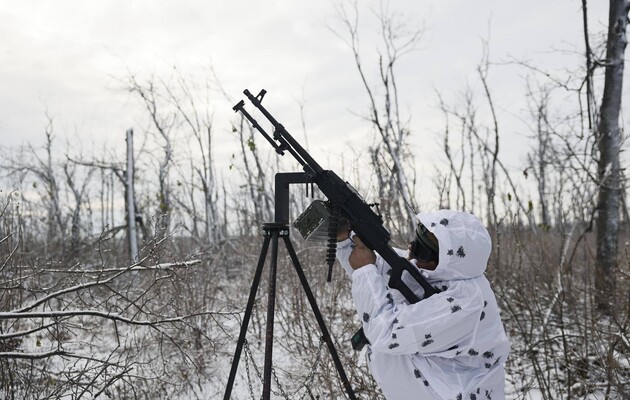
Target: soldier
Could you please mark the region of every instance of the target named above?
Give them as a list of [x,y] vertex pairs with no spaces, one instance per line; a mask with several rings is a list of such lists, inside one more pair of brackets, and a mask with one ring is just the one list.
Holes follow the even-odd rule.
[[[501,321],[495,296],[484,274],[491,251],[491,237],[477,217],[467,213],[449,210],[441,210],[436,212],[417,214],[418,228],[408,250],[396,249],[398,253],[418,267],[428,282],[441,292],[411,305],[398,291],[387,286],[391,268],[380,256],[369,249],[349,229],[344,229],[338,234],[337,257],[352,280],[352,296],[366,336],[369,343],[365,348],[371,372],[387,399],[395,400],[418,399],[480,400],[485,399],[505,399],[505,378],[504,365],[509,353],[510,345]],[[403,274],[403,279],[419,298],[423,299],[424,291],[408,274]]]

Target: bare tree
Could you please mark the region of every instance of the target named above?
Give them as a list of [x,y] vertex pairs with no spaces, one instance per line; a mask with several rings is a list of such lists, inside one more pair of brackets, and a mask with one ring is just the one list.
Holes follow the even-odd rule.
[[399,90],[396,78],[396,69],[398,61],[406,55],[416,49],[424,30],[422,26],[409,28],[412,24],[404,21],[401,14],[389,11],[389,2],[384,1],[380,2],[380,7],[375,13],[380,26],[380,39],[383,49],[377,49],[379,80],[374,84],[369,82],[360,48],[359,21],[358,2],[354,1],[347,6],[342,3],[336,10],[343,27],[343,33],[333,29],[334,33],[346,43],[352,51],[355,64],[368,98],[370,110],[367,119],[379,135],[380,141],[370,148],[371,162],[377,174],[382,210],[390,224],[397,222],[402,224],[401,233],[408,236],[415,227],[415,208],[413,202],[413,188],[409,176],[409,168],[406,163],[410,156],[409,143],[410,131],[408,119],[404,117],[399,104]]
[[[466,198],[482,197],[477,193],[481,188],[485,196],[485,203],[478,202],[480,208],[485,204],[485,213],[472,208],[474,203],[471,202],[470,211],[485,214],[489,227],[498,227],[499,223],[496,202],[499,178],[504,178],[509,188],[505,197],[508,202],[515,202],[518,211],[530,221],[531,230],[536,228],[531,216],[530,208],[526,206],[523,198],[519,194],[519,186],[504,163],[499,156],[499,130],[498,119],[493,104],[491,90],[487,81],[488,61],[485,55],[482,63],[477,69],[484,88],[484,99],[488,103],[490,118],[490,126],[478,117],[477,99],[471,89],[466,89],[461,96],[463,103],[450,106],[439,96],[440,107],[446,119],[443,147],[451,175],[455,181],[456,189],[458,193],[455,206],[466,209]],[[455,119],[460,130],[459,140],[455,141],[450,137],[451,128],[450,119],[451,115]],[[476,173],[481,176],[482,185],[477,185],[475,177]],[[470,178],[470,185],[466,183],[465,177]],[[471,194],[466,197],[466,191]],[[457,146],[454,151],[453,146]],[[449,185],[448,180],[445,184]]]
[[[488,155],[487,165],[484,169],[485,174],[484,177],[487,198],[488,216],[489,225],[497,225],[497,213],[495,200],[497,181],[497,166],[499,163],[498,154],[499,156],[499,131],[498,120],[496,111],[488,82],[488,76],[490,63],[489,58],[488,46],[484,43],[484,49],[483,58],[477,69],[480,80],[484,89],[485,97],[488,104],[492,121],[492,126],[491,130],[493,138],[484,142],[484,154]],[[516,196],[516,189],[513,194]],[[510,179],[506,171],[507,178]],[[486,156],[481,158],[485,160]]]
[[549,180],[548,166],[552,158],[551,151],[552,153],[551,133],[547,126],[547,122],[548,118],[547,114],[550,95],[549,89],[543,88],[539,97],[536,98],[531,87],[528,91],[528,97],[533,101],[534,117],[536,121],[535,132],[535,137],[536,143],[534,151],[528,155],[528,159],[529,165],[525,172],[525,175],[530,168],[537,182],[538,199],[540,206],[540,224],[544,227],[550,227],[551,225],[547,195]]
[[[192,90],[190,81],[177,69],[175,78],[176,87],[165,85],[166,96],[170,104],[177,110],[178,116],[182,119],[184,127],[189,131],[198,147],[201,163],[197,162],[197,156],[195,162],[191,162],[190,168],[196,176],[191,180],[190,189],[190,202],[191,218],[193,226],[192,231],[197,232],[196,225],[198,218],[195,208],[194,194],[195,188],[194,181],[200,180],[200,186],[203,193],[205,215],[202,219],[205,226],[205,237],[208,244],[216,243],[223,239],[222,231],[220,227],[218,204],[218,187],[213,152],[213,129],[212,118],[206,105],[199,104],[198,95]],[[206,94],[211,92],[208,82],[205,87]],[[182,206],[186,207],[180,202],[176,199]]]
[[13,174],[22,174],[21,183],[28,174],[36,179],[31,186],[36,189],[41,188],[40,199],[45,204],[47,232],[45,240],[47,253],[52,256],[58,249],[60,258],[76,256],[79,247],[81,236],[81,231],[87,229],[83,225],[82,216],[89,201],[87,192],[94,169],[89,168],[79,171],[76,164],[72,163],[68,158],[63,161],[55,158],[55,138],[52,118],[46,113],[47,123],[45,130],[45,142],[43,149],[39,149],[29,143],[27,153],[16,159],[6,168]]
[[[114,235],[124,230],[128,233],[129,255],[131,260],[138,259],[139,249],[137,239],[137,227],[139,226],[145,241],[150,240],[150,235],[137,202],[135,192],[135,155],[133,149],[133,130],[129,129],[126,133],[126,162],[111,161],[116,158],[113,154],[105,161],[96,157],[84,157],[80,155],[75,157],[67,156],[68,160],[73,164],[84,166],[91,169],[88,171],[101,170],[101,177],[110,177],[103,180],[101,187],[101,202],[102,212],[101,217],[103,225],[101,230],[103,235]],[[121,185],[124,202],[125,223],[119,225],[114,225],[115,216],[116,180]],[[110,212],[108,217],[105,212],[108,207]],[[104,205],[109,202],[109,207]],[[106,221],[111,222],[106,225]],[[103,198],[107,195],[107,199]]]
[[245,123],[244,117],[240,116],[238,126],[234,130],[239,136],[239,141],[244,172],[247,183],[245,188],[254,211],[252,225],[255,226],[261,226],[262,222],[271,220],[272,211],[274,202],[272,192],[267,177],[268,173],[267,168],[263,168],[263,165],[268,164],[261,161],[262,154],[256,143],[256,133],[253,127]]
[[54,168],[53,151],[53,143],[54,139],[53,128],[53,118],[47,115],[47,124],[45,131],[46,141],[44,147],[44,158],[40,157],[34,147],[29,146],[31,154],[35,159],[35,165],[23,165],[19,168],[25,169],[35,175],[44,186],[45,190],[42,200],[47,203],[47,217],[49,233],[48,234],[48,241],[54,243],[58,242],[61,247],[61,255],[65,253],[66,220],[63,216],[60,195],[60,189],[57,177],[57,173]]
[[173,162],[174,150],[172,131],[177,122],[177,118],[175,113],[167,109],[163,110],[160,106],[160,101],[163,99],[154,82],[150,80],[144,85],[140,84],[132,75],[129,79],[128,90],[137,95],[149,114],[151,124],[154,129],[149,131],[157,136],[161,142],[161,149],[162,155],[158,163],[157,169],[158,185],[156,196],[157,200],[155,227],[155,234],[158,239],[165,236],[170,228],[173,208],[171,196],[172,192],[170,181],[170,170]]
[[[448,162],[449,168],[449,173],[444,185],[450,188],[451,184],[451,179],[455,179],[455,188],[456,194],[454,208],[466,210],[466,188],[464,187],[463,174],[466,161],[466,155],[463,147],[465,142],[465,137],[470,135],[470,129],[466,129],[471,125],[466,123],[467,116],[462,119],[463,116],[455,115],[460,122],[459,130],[460,132],[460,144],[462,147],[459,153],[459,161],[453,152],[452,145],[450,117],[452,113],[439,93],[438,94],[439,103],[445,119],[445,124],[443,134],[443,150]],[[468,116],[474,114],[472,107],[472,103],[469,97],[466,103]],[[474,169],[470,169],[471,177],[471,191],[473,191],[471,198],[474,198]],[[474,156],[472,152],[468,156],[472,165]],[[450,197],[447,208],[451,208]]]
[[70,244],[69,255],[74,258],[78,255],[80,240],[80,232],[82,229],[81,215],[83,206],[88,200],[89,196],[87,194],[88,185],[95,170],[92,168],[88,169],[85,177],[81,183],[77,182],[78,178],[77,177],[76,165],[68,161],[63,164],[63,169],[66,182],[74,200],[74,204],[72,208],[70,220]]
[[609,13],[606,58],[604,62],[605,68],[605,78],[599,120],[596,135],[598,143],[599,155],[597,176],[599,184],[599,195],[597,209],[597,259],[596,286],[597,296],[596,300],[599,308],[605,311],[610,311],[610,297],[613,292],[613,272],[617,266],[618,252],[618,240],[621,193],[623,186],[621,171],[620,155],[622,140],[622,132],[619,124],[623,86],[624,56],[627,43],[626,31],[630,6],[630,0],[610,0]]

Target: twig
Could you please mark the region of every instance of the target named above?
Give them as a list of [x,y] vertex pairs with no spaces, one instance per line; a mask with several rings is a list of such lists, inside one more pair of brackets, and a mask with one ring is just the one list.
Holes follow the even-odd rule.
[[114,314],[100,311],[79,309],[79,310],[52,311],[36,312],[0,312],[0,319],[44,318],[61,318],[81,316],[94,316],[122,322],[133,325],[152,325],[177,322],[182,322],[186,319],[197,316],[204,315],[231,315],[235,313],[227,312],[199,312],[177,317],[162,319],[153,321],[147,320],[134,320],[119,314]]

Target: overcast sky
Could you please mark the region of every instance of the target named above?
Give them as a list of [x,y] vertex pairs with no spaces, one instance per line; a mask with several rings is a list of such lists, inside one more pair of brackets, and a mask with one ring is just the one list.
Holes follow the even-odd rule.
[[[328,27],[337,25],[333,0],[257,0],[187,0],[105,0],[0,1],[0,135],[3,145],[42,143],[46,111],[54,120],[58,137],[89,144],[106,137],[110,143],[123,138],[126,128],[143,129],[144,121],[136,100],[125,91],[121,81],[131,73],[140,78],[168,77],[173,67],[199,77],[212,66],[228,94],[237,101],[243,89],[267,89],[266,106],[294,132],[301,132],[297,99],[305,100],[304,116],[309,142],[317,156],[339,153],[350,147],[359,148],[369,134],[359,116],[369,108],[349,49]],[[555,73],[579,68],[579,55],[583,50],[581,0],[391,0],[390,10],[402,12],[411,24],[425,24],[425,33],[418,50],[399,61],[398,82],[404,107],[412,118],[413,146],[421,154],[435,144],[444,119],[437,108],[437,90],[447,99],[453,99],[468,85],[478,88],[475,69],[481,58],[484,40],[488,40],[491,60],[498,63],[520,58]],[[508,161],[515,164],[524,158],[526,125],[510,122],[509,116],[524,114],[524,69],[511,66],[498,66],[491,69],[490,80],[501,113],[506,115],[502,128],[505,137],[504,148],[515,142],[519,149]],[[230,149],[236,140],[229,133],[232,104],[221,98],[212,104],[218,145]],[[365,32],[362,48],[369,77],[375,77],[373,50],[377,45],[368,34],[377,26],[367,6],[360,9]],[[604,31],[608,2],[590,2],[589,16],[593,33]],[[379,4],[373,1],[360,1],[361,5]]]

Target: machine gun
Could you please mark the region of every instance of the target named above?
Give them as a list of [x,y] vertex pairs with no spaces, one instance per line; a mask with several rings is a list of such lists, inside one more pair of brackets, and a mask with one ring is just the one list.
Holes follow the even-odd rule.
[[[266,109],[261,103],[266,93],[263,88],[258,95],[254,96],[248,90],[244,90],[244,94],[255,107],[263,114],[273,127],[273,138],[269,135],[247,111],[244,107],[244,99],[237,103],[232,109],[236,112],[240,112],[265,138],[274,148],[278,154],[284,155],[287,150],[303,168],[310,181],[318,186],[319,190],[326,196],[332,207],[333,213],[338,213],[349,221],[352,229],[367,247],[377,252],[393,269],[387,286],[399,290],[409,303],[415,303],[421,300],[402,279],[402,275],[405,270],[418,282],[425,292],[424,298],[439,292],[429,284],[416,266],[397,254],[390,244],[391,235],[383,225],[382,218],[374,212],[353,187],[331,170],[324,170],[310,155]],[[334,261],[334,248],[331,255]]]

